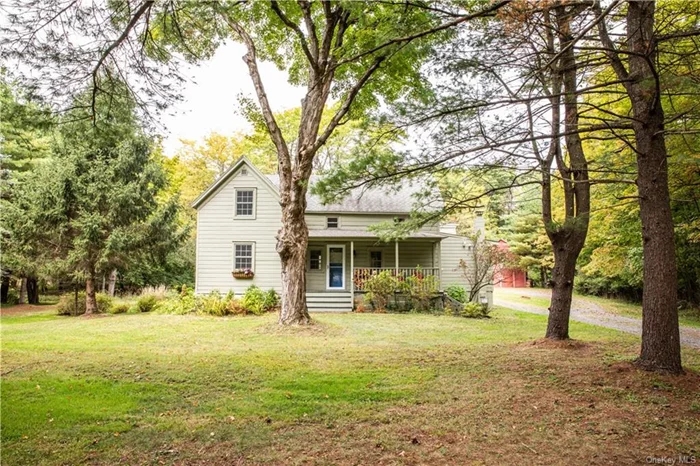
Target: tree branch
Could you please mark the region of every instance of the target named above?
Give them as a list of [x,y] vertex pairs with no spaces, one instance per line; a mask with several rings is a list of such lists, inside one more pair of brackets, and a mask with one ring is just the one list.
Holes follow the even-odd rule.
[[317,46],[315,55],[309,48],[306,36],[304,34],[297,24],[290,20],[282,11],[277,0],[273,0],[270,2],[271,8],[287,27],[294,31],[299,38],[301,47],[314,71],[319,72]]
[[[287,144],[277,123],[267,97],[258,68],[256,58],[256,48],[252,39],[245,29],[230,16],[228,12],[216,4],[216,10],[233,30],[237,33],[246,46],[247,52],[243,59],[247,64],[256,92],[266,126],[278,153],[278,160],[280,172],[280,182],[284,183],[288,182],[286,174],[291,174],[291,161]],[[282,191],[287,192],[288,190],[283,188]]]
[[91,103],[91,108],[94,124],[96,121],[96,97],[99,89],[98,80],[99,71],[105,61],[108,57],[127,37],[138,21],[154,4],[154,0],[146,0],[136,11],[118,38],[109,45],[102,53],[97,63],[91,73],[93,84]]
[[343,103],[331,120],[323,132],[318,138],[314,146],[314,150],[316,150],[324,144],[338,125],[343,117],[347,114],[355,98],[361,89],[371,77],[381,64],[386,58],[386,56],[378,56],[374,61],[371,66],[367,69],[363,75],[350,90]]

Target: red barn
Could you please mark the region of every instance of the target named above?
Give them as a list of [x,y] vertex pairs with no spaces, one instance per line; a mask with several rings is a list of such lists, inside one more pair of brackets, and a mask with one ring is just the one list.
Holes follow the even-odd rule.
[[[527,276],[526,270],[518,268],[501,268],[494,276],[494,285],[498,287],[504,287],[515,288],[528,287]],[[505,240],[499,240],[497,246],[500,249],[505,251],[509,250],[509,246]]]

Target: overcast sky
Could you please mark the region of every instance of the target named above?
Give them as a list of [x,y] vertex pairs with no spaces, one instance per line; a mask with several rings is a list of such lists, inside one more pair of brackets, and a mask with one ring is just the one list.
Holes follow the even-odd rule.
[[[242,59],[246,47],[237,43],[229,43],[219,48],[211,60],[192,67],[188,74],[192,76],[193,82],[188,83],[183,91],[183,101],[169,110],[169,114],[163,116],[162,123],[167,130],[164,142],[165,154],[173,156],[180,144],[179,139],[190,139],[199,140],[213,131],[228,135],[249,128],[247,121],[238,111],[237,95],[242,94],[255,98],[254,88],[246,66]],[[260,71],[271,106],[275,112],[299,106],[305,89],[290,85],[287,81],[285,72],[279,70],[271,63],[260,63]]]

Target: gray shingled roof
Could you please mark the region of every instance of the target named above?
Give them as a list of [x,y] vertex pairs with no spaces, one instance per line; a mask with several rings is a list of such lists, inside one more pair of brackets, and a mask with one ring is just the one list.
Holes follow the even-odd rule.
[[[359,188],[354,190],[341,203],[323,205],[319,197],[311,194],[307,194],[307,212],[354,212],[377,213],[409,213],[418,200],[416,196],[423,188],[418,182],[406,182],[397,191],[378,188],[363,189]],[[429,206],[423,207],[423,210],[437,210],[443,206],[434,200]],[[279,175],[266,175],[271,182],[279,188]],[[311,176],[311,185],[318,180],[319,176]]]
[[[310,229],[309,232],[309,237],[314,238],[378,238],[377,234],[373,232],[365,230],[326,229],[320,230]],[[407,238],[434,239],[438,239],[448,237],[449,235],[438,233],[416,232],[407,236]]]

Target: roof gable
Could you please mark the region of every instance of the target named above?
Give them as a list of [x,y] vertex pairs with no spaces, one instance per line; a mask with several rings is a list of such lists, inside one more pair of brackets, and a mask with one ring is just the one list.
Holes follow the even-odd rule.
[[242,156],[220,177],[205,191],[196,199],[192,202],[191,206],[196,209],[198,209],[232,177],[244,165],[250,169],[251,173],[266,185],[275,196],[279,197],[279,192],[277,186],[271,182],[269,178],[257,169],[257,167],[244,156]]
[[[307,213],[326,213],[409,214],[418,200],[417,195],[423,188],[418,182],[406,182],[395,190],[390,190],[378,188],[363,189],[359,188],[352,191],[348,196],[338,203],[324,205],[319,197],[307,191]],[[275,196],[279,199],[279,175],[265,175],[248,159],[243,155],[231,167],[191,204],[197,210],[214,194],[243,166],[247,166],[254,175],[266,185]],[[430,202],[421,208],[429,211],[438,210],[443,206],[440,200]],[[310,185],[318,180],[319,176],[311,176]]]

